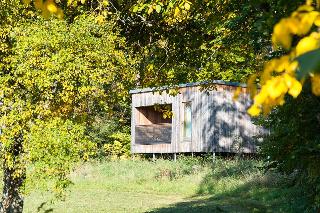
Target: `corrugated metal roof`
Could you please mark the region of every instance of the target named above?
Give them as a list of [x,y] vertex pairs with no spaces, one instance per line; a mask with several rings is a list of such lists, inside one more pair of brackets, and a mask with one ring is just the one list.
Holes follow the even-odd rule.
[[231,82],[220,80],[214,80],[212,81],[196,82],[190,83],[180,84],[176,86],[168,86],[143,88],[139,89],[134,89],[129,91],[130,94],[142,93],[158,91],[174,88],[192,87],[197,86],[206,85],[210,85],[215,84],[232,86],[239,87],[247,87],[247,85],[242,83],[235,82]]

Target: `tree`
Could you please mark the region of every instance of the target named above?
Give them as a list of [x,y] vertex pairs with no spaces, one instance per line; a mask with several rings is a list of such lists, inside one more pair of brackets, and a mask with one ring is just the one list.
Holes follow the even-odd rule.
[[[268,160],[269,163],[268,168],[275,168],[279,171],[291,174],[295,179],[294,183],[299,185],[304,193],[303,196],[309,199],[308,206],[305,206],[306,210],[312,212],[319,211],[320,204],[319,200],[320,184],[319,171],[320,137],[319,133],[320,121],[320,113],[319,109],[320,97],[320,65],[319,61],[320,55],[320,37],[319,30],[320,22],[319,1],[306,1],[304,5],[299,6],[289,17],[283,18],[274,26],[272,37],[272,41],[274,50],[280,50],[278,56],[267,62],[257,81],[260,83],[261,87],[257,94],[253,93],[254,98],[254,102],[248,111],[252,116],[257,116],[262,112],[265,116],[262,123],[270,129],[270,135],[266,135],[262,148],[262,153]],[[254,85],[255,80],[258,75],[254,75],[250,80],[249,84],[253,91],[257,91]]]
[[[96,15],[84,15],[75,18],[73,23],[68,24],[66,21],[52,20],[45,21],[37,19],[16,24],[10,33],[9,38],[11,42],[10,53],[1,59],[7,63],[2,68],[0,75],[1,104],[0,108],[1,144],[1,156],[3,160],[4,172],[4,188],[2,204],[2,212],[21,212],[23,207],[22,189],[26,180],[26,170],[31,164],[36,175],[52,176],[56,183],[54,187],[57,191],[66,186],[68,182],[67,175],[76,159],[80,156],[85,159],[90,151],[91,144],[84,136],[84,130],[82,126],[87,124],[94,115],[102,110],[112,112],[113,107],[121,100],[127,97],[128,89],[134,83],[135,77],[134,60],[127,54],[124,39],[120,38],[114,27],[114,22],[110,21],[98,24]],[[46,134],[50,137],[60,133],[62,140],[61,144],[49,138],[40,140],[39,134]],[[46,156],[40,151],[52,150],[51,157]],[[67,158],[64,162],[58,160],[58,156]],[[73,141],[76,146],[71,146],[69,140]]]
[[263,112],[267,115],[276,105],[282,105],[285,103],[284,99],[286,94],[289,94],[295,98],[301,93],[303,83],[310,78],[312,86],[312,92],[319,97],[320,93],[320,71],[319,67],[320,47],[320,34],[316,31],[320,24],[319,2],[317,0],[317,6],[313,5],[313,1],[307,1],[305,5],[299,6],[297,10],[292,13],[290,17],[284,18],[278,23],[274,27],[272,38],[273,45],[275,49],[282,48],[284,53],[281,57],[272,59],[266,64],[260,79],[261,89],[259,93],[254,96],[254,103],[248,111],[251,115],[256,116]]
[[110,13],[115,14],[121,30],[121,35],[125,37],[130,46],[140,58],[139,67],[138,83],[140,87],[167,85],[196,81],[206,81],[214,79],[219,79],[229,81],[240,81],[245,82],[249,76],[262,68],[264,62],[272,56],[269,36],[272,31],[272,26],[282,17],[293,11],[300,1],[278,1],[272,0],[264,1],[260,0],[232,1],[205,1],[171,0],[165,1],[153,0],[131,1],[106,0],[96,1],[83,1],[77,0],[63,1],[57,4],[52,0],[47,0],[43,2],[39,0],[33,0],[34,5],[47,17],[50,12],[56,16],[61,7],[65,12],[68,20],[76,14],[90,10],[97,12],[101,21],[107,18]]
[[300,95],[296,98],[289,96],[285,97],[285,104],[274,109],[267,117],[262,119],[262,124],[270,130],[270,135],[265,136],[260,153],[267,162],[268,169],[277,169],[279,172],[287,174],[294,178],[294,184],[297,184],[299,188],[303,193],[301,193],[301,198],[307,198],[308,202],[304,208],[309,212],[316,212],[320,205],[319,199],[320,191],[320,172],[319,168],[320,152],[320,106],[320,98],[312,94],[310,84],[306,83]]

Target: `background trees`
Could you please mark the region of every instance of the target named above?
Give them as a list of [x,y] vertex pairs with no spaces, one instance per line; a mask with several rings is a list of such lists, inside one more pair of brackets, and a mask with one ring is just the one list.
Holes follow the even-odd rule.
[[[79,158],[86,159],[97,145],[102,147],[105,142],[115,138],[127,142],[127,135],[106,136],[100,128],[95,125],[105,118],[109,122],[115,120],[112,131],[123,129],[130,122],[130,114],[128,90],[135,87],[170,85],[187,82],[219,79],[245,82],[250,75],[262,69],[264,63],[268,60],[286,53],[286,49],[272,49],[271,38],[273,27],[283,17],[289,16],[303,1],[248,0],[234,1],[188,1],[184,0],[172,1],[147,0],[135,1],[85,1],[79,0],[61,1],[45,0],[24,1],[25,5],[18,1],[1,0],[0,8],[0,96],[1,154],[4,161],[5,180],[4,197],[1,208],[22,210],[22,200],[20,193],[26,177],[51,177],[55,184],[49,186],[58,192],[68,184],[67,174]],[[271,128],[271,135],[266,140],[263,151],[278,169],[291,173],[297,170],[313,184],[319,185],[316,162],[319,156],[318,143],[317,98],[307,91],[297,100],[288,99],[288,104],[278,108],[263,122]],[[281,30],[275,43],[285,45],[289,34],[295,47],[299,39],[296,33],[283,34]],[[312,1],[307,1],[309,7],[299,11],[304,14],[317,10]],[[317,203],[318,189],[313,194],[313,200]],[[51,19],[50,14],[57,16],[63,20]],[[303,35],[316,30],[312,26]],[[319,45],[315,45],[310,50],[318,49]],[[303,130],[302,124],[311,127]],[[304,168],[308,168],[308,172],[301,172]],[[287,99],[284,93],[281,100]],[[301,159],[302,154],[309,157]],[[317,69],[317,64],[310,69]],[[293,112],[299,116],[292,117]],[[48,139],[40,137],[44,134]],[[30,164],[32,169],[28,173]],[[266,112],[270,112],[270,106]]]
[[122,2],[110,1],[110,10],[119,13],[119,24],[122,30],[121,34],[126,37],[129,44],[137,54],[142,56],[139,65],[140,86],[163,84],[173,84],[191,81],[203,81],[214,79],[241,81],[245,82],[249,75],[261,69],[264,61],[272,56],[270,38],[273,25],[282,17],[295,9],[297,2],[275,1],[194,1],[190,2],[186,1],[139,1],[138,4],[133,1]]

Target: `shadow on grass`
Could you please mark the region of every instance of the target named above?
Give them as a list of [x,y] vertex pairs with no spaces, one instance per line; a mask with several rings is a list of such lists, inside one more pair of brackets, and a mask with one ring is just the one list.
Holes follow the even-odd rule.
[[38,206],[37,211],[38,212],[42,212],[46,213],[53,212],[53,208],[50,208],[46,209],[45,207],[47,204],[47,202],[43,202]]
[[160,208],[149,211],[154,213],[179,212],[228,212],[304,212],[305,202],[299,195],[299,189],[293,187],[289,188],[285,186],[288,185],[276,179],[280,177],[275,174],[257,176],[250,178],[242,184],[239,183],[234,185],[234,187],[226,187],[226,189],[217,189],[221,192],[214,191],[216,190],[215,184],[221,184],[221,179],[229,177],[233,175],[233,181],[238,178],[245,178],[244,170],[240,170],[234,167],[230,167],[224,170],[209,172],[204,178],[199,186],[198,193],[194,196],[186,199],[186,201],[173,204],[167,207]]
[[149,212],[156,212],[160,213],[171,212],[267,212],[270,206],[267,206],[258,201],[254,200],[255,199],[241,198],[244,196],[240,193],[238,194],[236,192],[228,194],[220,194],[213,196],[197,196],[190,198],[190,201],[182,202],[174,204],[168,207],[156,209]]

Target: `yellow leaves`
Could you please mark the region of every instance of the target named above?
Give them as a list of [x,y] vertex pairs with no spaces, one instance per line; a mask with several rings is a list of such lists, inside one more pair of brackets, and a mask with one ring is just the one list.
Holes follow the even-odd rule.
[[286,70],[289,74],[293,74],[298,67],[299,63],[298,65],[298,61],[294,61],[290,63],[290,64],[286,69]]
[[190,4],[187,2],[185,2],[184,6],[185,10],[190,10]]
[[288,93],[295,98],[299,95],[302,89],[302,84],[292,76],[285,72],[280,75],[273,77],[266,81],[266,82],[262,87],[260,91],[254,98],[254,103],[252,107],[247,112],[252,116],[256,116],[260,114],[261,108],[265,114],[269,112],[271,108],[277,105],[281,105],[285,102],[283,99],[286,93]]
[[306,0],[306,5],[310,5],[310,7],[313,3],[313,0]]
[[156,12],[159,13],[160,13],[162,8],[161,5],[156,5]]
[[181,22],[190,18],[190,12],[192,3],[188,0],[168,1],[152,0],[154,1],[145,2],[141,2],[133,5],[132,10],[133,13],[143,13],[144,17],[152,14],[156,12],[156,13],[161,14],[161,17],[163,17],[166,23],[170,25],[175,24],[173,23]]
[[274,99],[278,98],[281,94],[285,93],[287,89],[286,85],[281,78],[277,77],[270,80],[268,81],[265,86],[267,87],[267,91],[269,94],[270,98]]
[[302,85],[299,81],[295,80],[289,90],[288,93],[295,98],[301,93],[302,89]]
[[320,43],[319,40],[311,36],[309,36],[300,40],[296,47],[296,56],[298,56],[310,51],[314,50],[320,47]]
[[242,87],[237,87],[236,91],[234,92],[233,99],[234,101],[237,100],[242,91]]
[[265,92],[266,88],[262,88],[261,92],[254,97],[254,101],[256,105],[257,104],[260,105],[264,103],[267,98],[267,94],[266,90]]
[[288,91],[289,94],[295,98],[301,93],[302,88],[302,84],[300,82],[290,75],[286,73],[282,75],[283,80],[286,86],[289,90]]
[[[297,67],[298,66],[298,62],[296,61],[292,61],[290,60],[290,56],[286,55],[281,57],[278,59],[273,59],[266,63],[263,73],[261,77],[261,84],[265,84],[271,77],[273,72],[281,73],[285,71],[288,73],[292,73]],[[250,82],[247,83],[250,84]]]
[[58,9],[58,8],[54,2],[53,0],[47,0],[45,4],[46,9],[51,13],[57,13]]
[[58,10],[56,14],[57,18],[62,19],[64,18],[64,14],[62,9],[60,8],[58,8]]
[[[160,4],[156,4],[152,3],[154,4],[150,4],[148,8],[147,13],[149,16],[153,11],[157,11],[155,12],[159,13],[161,12],[163,8],[162,9],[163,4],[162,3]],[[138,11],[139,10],[139,6],[138,8],[134,8],[134,10]]]
[[298,7],[297,11],[302,12],[309,12],[314,10],[314,8],[310,5],[312,4],[306,4],[304,5],[303,5],[299,7]]
[[292,37],[290,34],[290,29],[287,24],[287,22],[286,20],[282,20],[277,24],[275,25],[272,36],[272,41],[275,46],[279,46],[278,45],[282,46],[286,49],[288,49],[291,47]]
[[105,20],[105,17],[102,15],[98,15],[96,18],[96,22],[99,24],[103,24]]
[[179,7],[176,7],[174,11],[174,17],[178,17],[180,13],[180,11]]
[[[109,6],[109,1],[108,0],[104,0],[102,3],[105,7]],[[84,3],[83,2],[83,4],[84,4]]]
[[298,11],[293,12],[291,16],[287,18],[282,19],[280,22],[275,25],[272,36],[272,41],[275,47],[281,46],[286,49],[290,49],[291,48],[292,40],[292,36],[295,35],[302,36],[307,34],[310,30],[313,25],[314,24],[319,25],[320,23],[320,19],[319,21],[320,14],[318,11],[314,11],[313,7],[309,5],[303,5],[296,10]]
[[32,0],[23,0],[23,2],[25,5],[29,5],[31,1]]
[[143,15],[147,17],[148,16],[152,14],[157,13],[161,15],[164,19],[164,20],[168,25],[172,25],[178,22],[186,21],[187,20],[191,18],[191,14],[192,2],[188,0],[168,1],[153,0],[148,2],[143,1],[139,3],[133,5],[132,10],[133,13],[143,13]]
[[314,11],[301,15],[301,19],[300,21],[299,28],[300,28],[298,33],[295,33],[300,36],[307,34],[310,30],[314,22],[319,15],[319,12],[315,11]]
[[150,5],[147,13],[150,14],[153,12],[153,7],[154,6]]
[[299,24],[300,24],[299,20],[296,18],[292,18],[290,19],[286,19],[286,20],[285,24],[287,25],[289,32],[291,32],[293,34],[299,34],[300,30]]
[[35,0],[34,3],[35,8],[39,10],[42,10],[43,6],[43,1],[41,0]]
[[318,28],[320,25],[320,16],[317,16],[314,22],[314,23]]
[[312,87],[312,91],[315,95],[320,96],[320,74],[314,74],[311,78]]
[[42,14],[43,17],[47,19],[48,18],[49,18],[51,14],[56,15],[59,19],[63,19],[64,13],[63,15],[63,10],[57,6],[54,0],[47,0],[44,2],[41,0],[35,0],[34,3],[35,8],[39,10],[41,10]]
[[252,116],[257,116],[261,113],[261,109],[259,108],[255,105],[251,106],[248,110],[248,113]]
[[[249,108],[248,113],[253,116],[258,116],[262,111],[265,115],[275,106],[284,104],[284,96],[288,94],[295,98],[301,93],[304,80],[298,81],[296,77],[296,72],[299,66],[298,61],[301,56],[309,52],[320,48],[320,33],[316,32],[310,32],[313,25],[320,27],[320,13],[314,9],[312,0],[307,0],[307,4],[300,7],[287,18],[282,19],[279,23],[275,25],[272,36],[272,41],[275,47],[280,46],[288,50],[291,49],[292,42],[292,38],[294,35],[299,36],[309,35],[298,41],[297,46],[289,53],[279,58],[273,59],[266,63],[263,72],[260,77],[261,89],[254,97],[254,104]],[[311,75],[312,91],[315,95],[320,95],[320,74],[313,74],[316,70],[309,69],[307,74]],[[250,78],[248,81],[248,88],[253,87],[254,82]],[[319,7],[320,1],[317,1],[317,7]],[[251,78],[257,78],[254,74]]]
[[274,70],[278,72],[282,72],[288,68],[290,64],[289,60],[289,56],[282,56],[280,59],[276,60],[274,60],[275,64],[274,62]]
[[256,89],[255,83],[256,77],[257,79],[257,74],[254,74],[250,76],[247,82],[248,88],[249,94],[250,92],[250,97],[253,98],[256,93],[257,87]]
[[[85,4],[86,2],[86,0],[67,0],[67,5],[69,6],[76,7],[80,4],[78,3]],[[98,2],[101,3],[101,1]]]

